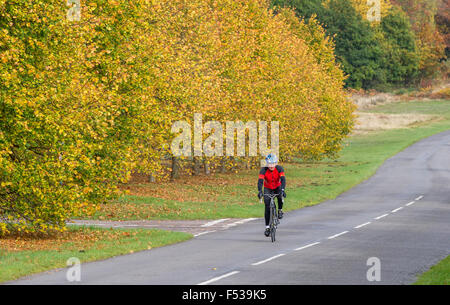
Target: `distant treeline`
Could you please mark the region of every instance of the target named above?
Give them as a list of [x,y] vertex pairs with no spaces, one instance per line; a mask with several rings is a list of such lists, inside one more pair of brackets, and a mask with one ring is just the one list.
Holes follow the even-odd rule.
[[[422,81],[430,79],[448,71],[448,66],[445,62],[447,58],[448,50],[449,9],[448,2],[441,0],[385,0],[373,1],[372,6],[365,0],[272,0],[272,7],[290,7],[294,9],[298,17],[308,19],[313,16],[324,26],[327,35],[334,38],[336,58],[348,76],[346,83],[346,87],[367,89],[371,88],[382,89],[392,86],[401,86],[417,84]],[[379,8],[374,4],[380,2]]]

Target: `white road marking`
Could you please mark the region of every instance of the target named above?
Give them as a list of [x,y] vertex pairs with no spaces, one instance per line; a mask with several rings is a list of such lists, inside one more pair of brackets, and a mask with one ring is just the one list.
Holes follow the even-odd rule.
[[358,229],[371,223],[372,222],[366,222],[366,223],[359,225],[353,228]]
[[337,237],[345,234],[349,232],[350,231],[346,231],[339,233],[335,235],[328,237],[328,239],[333,239]]
[[286,255],[284,254],[279,254],[275,256],[274,256],[262,261],[255,263],[251,264],[254,266],[262,264],[277,258]]
[[235,224],[242,224],[256,219],[258,218],[248,218],[246,219],[240,220],[235,222]]
[[375,218],[377,220],[382,218],[388,216],[388,214],[384,214],[384,215],[379,216]]
[[238,273],[241,271],[234,271],[229,273],[228,273],[218,277],[210,279],[210,280],[203,282],[202,282],[196,285],[206,285],[219,280],[233,275]]
[[228,224],[223,227],[227,228],[232,227],[237,225],[237,223],[230,223],[232,224]]
[[207,223],[202,225],[201,227],[207,227],[212,226],[218,223],[223,222],[229,219],[230,218],[225,218],[227,219],[221,219],[213,221]]
[[415,199],[416,201],[420,200],[425,196],[422,195],[420,196]]
[[224,225],[224,228],[228,228],[251,221],[256,219],[258,218],[246,218],[248,219],[244,219],[228,224]]
[[404,206],[409,206],[415,203],[415,201],[413,201],[409,203]]
[[303,249],[316,245],[321,243],[319,242],[314,242],[316,243],[309,244],[305,246],[294,249],[294,251],[298,251]]
[[199,233],[194,235],[194,237],[200,236],[208,233],[217,232],[214,230],[212,231],[208,231]]
[[403,207],[399,207],[399,208],[392,210],[391,213],[395,213],[400,210],[404,208]]

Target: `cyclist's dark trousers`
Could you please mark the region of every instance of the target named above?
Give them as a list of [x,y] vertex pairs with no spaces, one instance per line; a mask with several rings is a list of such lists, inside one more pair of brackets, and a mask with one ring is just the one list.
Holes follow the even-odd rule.
[[[282,199],[281,191],[281,187],[278,187],[278,188],[271,190],[273,189],[264,188],[264,193],[267,194],[279,194],[279,196],[277,196],[278,202],[278,209],[282,209],[283,204]],[[270,199],[268,196],[264,196],[265,210],[265,222],[266,226],[268,226],[270,221]]]

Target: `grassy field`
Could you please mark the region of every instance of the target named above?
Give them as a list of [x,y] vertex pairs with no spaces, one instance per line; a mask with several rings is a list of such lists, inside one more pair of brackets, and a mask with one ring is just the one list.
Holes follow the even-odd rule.
[[443,260],[434,266],[428,271],[421,275],[416,282],[415,285],[450,285],[450,255]]
[[28,236],[10,236],[2,237],[0,251],[0,282],[15,280],[21,277],[53,269],[67,267],[67,260],[72,257],[78,258],[82,263],[109,258],[114,256],[132,253],[138,251],[145,250],[184,241],[191,238],[192,234],[159,230],[117,229],[112,230],[86,227],[71,228],[67,232],[44,237]]
[[[433,101],[414,101],[388,104],[366,110],[366,112],[396,114],[405,113],[438,115],[440,119],[414,124],[411,127],[354,135],[347,139],[338,159],[314,162],[283,164],[287,178],[287,196],[284,210],[287,211],[313,205],[335,197],[373,175],[378,167],[387,159],[422,138],[450,129],[450,100],[435,100]],[[190,177],[173,182],[157,183],[129,184],[130,194],[122,197],[116,201],[102,206],[99,212],[90,218],[105,220],[170,219],[205,219],[262,217],[262,208],[256,196],[257,170],[240,171],[239,175],[231,174],[219,174],[209,177]]]

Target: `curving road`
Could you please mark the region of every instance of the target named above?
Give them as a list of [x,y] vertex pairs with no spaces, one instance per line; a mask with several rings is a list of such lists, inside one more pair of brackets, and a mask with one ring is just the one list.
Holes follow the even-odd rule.
[[[82,265],[81,284],[408,284],[414,282],[418,275],[445,257],[450,254],[450,130],[430,137],[411,146],[385,162],[371,178],[338,197],[315,206],[286,213],[277,233],[277,243],[272,243],[263,234],[263,218],[250,221],[223,231],[200,235],[189,241],[178,244]],[[69,284],[66,279],[66,270],[58,270],[16,281],[11,284]],[[367,264],[368,260],[379,262],[379,272],[371,273],[376,265]],[[374,281],[368,281],[367,273],[373,276]]]

